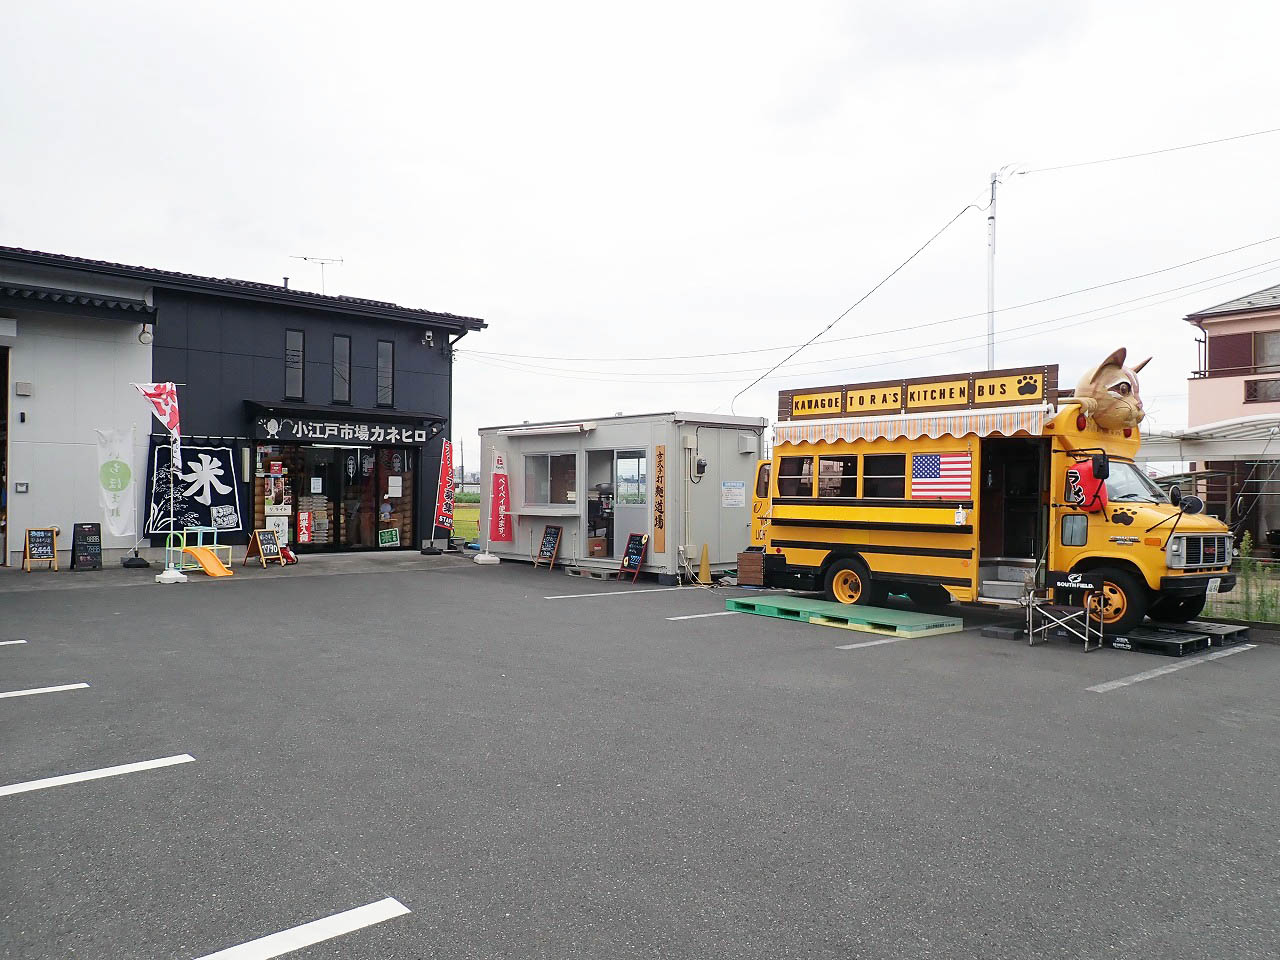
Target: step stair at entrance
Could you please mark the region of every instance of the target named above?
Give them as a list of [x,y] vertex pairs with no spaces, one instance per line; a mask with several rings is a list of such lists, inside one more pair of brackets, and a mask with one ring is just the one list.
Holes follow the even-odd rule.
[[980,600],[995,600],[1018,601],[1027,593],[1027,582],[1020,580],[985,580],[981,580]]

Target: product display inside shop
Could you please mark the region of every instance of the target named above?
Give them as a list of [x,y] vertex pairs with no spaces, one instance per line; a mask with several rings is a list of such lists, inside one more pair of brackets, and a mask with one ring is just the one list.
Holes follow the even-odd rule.
[[254,489],[255,528],[275,530],[281,542],[296,543],[300,550],[347,550],[408,548],[414,539],[417,451],[410,448],[370,447],[336,447],[313,445],[259,444],[255,454]]

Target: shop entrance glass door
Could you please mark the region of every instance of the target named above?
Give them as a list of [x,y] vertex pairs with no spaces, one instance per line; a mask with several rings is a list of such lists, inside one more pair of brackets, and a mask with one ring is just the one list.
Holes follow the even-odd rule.
[[616,453],[615,469],[614,528],[614,557],[619,559],[623,555],[629,535],[633,533],[649,534],[647,455],[645,450],[621,450]]
[[377,546],[376,534],[379,504],[377,474],[377,459],[373,448],[345,448],[340,451],[342,473],[341,545],[348,549],[371,549]]

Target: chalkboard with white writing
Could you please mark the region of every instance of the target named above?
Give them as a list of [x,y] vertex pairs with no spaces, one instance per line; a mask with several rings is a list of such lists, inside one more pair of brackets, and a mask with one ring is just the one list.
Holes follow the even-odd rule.
[[102,568],[102,546],[101,523],[78,523],[73,526],[73,541],[71,567],[77,570],[97,570]]
[[621,579],[625,573],[632,572],[633,583],[636,581],[647,550],[648,534],[632,533],[628,538],[625,547],[621,565],[616,578]]
[[544,527],[543,537],[533,564],[536,568],[541,562],[546,562],[549,568],[553,568],[563,530],[562,526],[549,524]]
[[27,528],[25,538],[23,560],[23,567],[29,573],[31,569],[30,564],[35,561],[48,562],[51,570],[57,570],[57,528]]

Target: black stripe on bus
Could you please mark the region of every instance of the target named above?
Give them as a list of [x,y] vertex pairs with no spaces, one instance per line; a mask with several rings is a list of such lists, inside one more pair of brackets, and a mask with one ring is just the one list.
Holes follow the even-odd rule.
[[782,540],[770,539],[770,545],[775,547],[829,551],[836,548],[848,548],[860,553],[871,553],[893,555],[944,558],[949,559],[972,559],[973,549],[955,549],[892,545],[858,544]]
[[[968,578],[881,572],[872,571],[877,581],[885,582],[932,584],[972,587],[974,582]],[[822,569],[820,566],[788,565],[782,568],[782,572],[794,575],[820,577]]]
[[885,521],[850,521],[809,518],[787,518],[775,517],[770,519],[771,527],[786,526],[856,530],[932,533],[950,533],[973,534],[973,525],[912,523]]
[[974,500],[897,499],[810,497],[778,496],[771,499],[773,505],[792,505],[840,507],[932,508],[973,509]]

